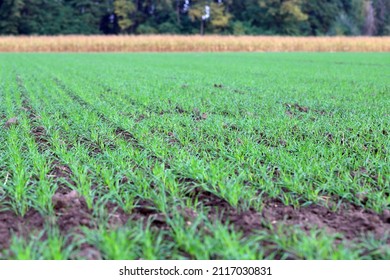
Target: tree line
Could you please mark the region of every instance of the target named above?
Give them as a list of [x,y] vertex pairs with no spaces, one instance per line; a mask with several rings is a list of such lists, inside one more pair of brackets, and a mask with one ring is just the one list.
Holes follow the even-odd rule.
[[198,34],[269,35],[294,35],[311,36],[334,35],[362,35],[377,36],[390,35],[390,0],[385,0],[0,0],[0,34],[11,35],[45,35],[68,34]]

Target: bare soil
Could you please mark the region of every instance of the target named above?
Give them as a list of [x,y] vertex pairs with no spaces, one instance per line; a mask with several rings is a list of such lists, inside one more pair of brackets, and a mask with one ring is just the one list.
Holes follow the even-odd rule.
[[209,219],[216,219],[233,224],[236,229],[243,231],[246,235],[251,234],[257,230],[261,230],[268,229],[270,225],[275,227],[279,225],[297,226],[307,231],[314,228],[324,229],[330,233],[341,233],[348,240],[358,239],[364,235],[370,233],[379,238],[384,237],[386,233],[390,233],[390,211],[385,211],[382,215],[349,203],[344,203],[335,213],[325,206],[317,205],[311,205],[306,207],[296,208],[288,206],[277,200],[267,198],[263,209],[260,213],[252,209],[243,212],[239,212],[226,201],[207,191],[199,191],[196,195],[201,204],[209,210]]

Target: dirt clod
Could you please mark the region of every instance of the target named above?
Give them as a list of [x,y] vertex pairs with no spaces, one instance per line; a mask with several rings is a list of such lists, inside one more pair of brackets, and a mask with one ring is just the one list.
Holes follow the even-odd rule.
[[56,209],[60,209],[70,207],[79,206],[81,205],[80,201],[79,196],[75,190],[72,190],[72,191],[66,194],[57,193],[53,196],[52,200],[53,204]]
[[383,213],[383,221],[386,223],[390,224],[390,210],[385,210]]
[[120,181],[121,184],[125,184],[130,181],[129,180],[127,177],[127,176],[123,176]]
[[6,122],[4,126],[6,127],[4,128],[10,128],[10,127],[18,124],[19,122],[18,118],[17,117],[13,117],[11,118],[7,121]]

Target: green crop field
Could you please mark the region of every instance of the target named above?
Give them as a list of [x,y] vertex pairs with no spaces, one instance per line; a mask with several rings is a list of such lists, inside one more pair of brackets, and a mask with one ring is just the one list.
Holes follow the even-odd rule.
[[0,259],[390,259],[390,54],[328,53],[230,53],[156,54],[3,54],[0,61]]

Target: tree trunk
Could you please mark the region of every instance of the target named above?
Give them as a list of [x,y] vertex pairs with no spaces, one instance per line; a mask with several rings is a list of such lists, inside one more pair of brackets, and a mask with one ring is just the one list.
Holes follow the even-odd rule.
[[180,27],[181,24],[180,15],[180,1],[178,0],[176,2],[176,11],[177,23]]
[[363,29],[364,35],[372,36],[375,34],[376,30],[376,23],[375,12],[372,1],[370,1],[365,3],[365,16],[364,31]]

